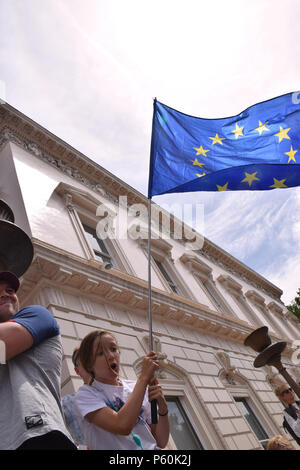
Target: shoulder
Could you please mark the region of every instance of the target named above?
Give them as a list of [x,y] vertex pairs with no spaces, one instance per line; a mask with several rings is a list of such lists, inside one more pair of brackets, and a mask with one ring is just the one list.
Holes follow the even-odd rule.
[[83,398],[89,396],[94,396],[99,394],[100,392],[92,386],[85,384],[81,386],[75,394],[75,399],[76,401],[80,401]]
[[34,346],[46,339],[54,336],[59,335],[59,328],[58,324],[56,320],[50,312],[45,308],[39,305],[32,305],[24,307],[20,310],[12,317],[10,321],[21,324],[24,327],[30,332],[32,336],[34,341]]
[[19,318],[34,318],[38,316],[42,319],[46,319],[50,317],[53,318],[52,314],[44,307],[40,305],[30,305],[20,309],[19,311],[12,316],[11,320],[15,320]]

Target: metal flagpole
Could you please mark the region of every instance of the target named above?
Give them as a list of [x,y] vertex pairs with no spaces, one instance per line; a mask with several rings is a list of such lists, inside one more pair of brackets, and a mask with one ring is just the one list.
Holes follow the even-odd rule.
[[[148,312],[149,334],[149,350],[153,352],[153,344],[152,321],[152,308],[151,275],[151,197],[148,200]],[[151,418],[152,424],[157,424],[158,420],[157,419],[157,400],[153,400],[151,403]]]

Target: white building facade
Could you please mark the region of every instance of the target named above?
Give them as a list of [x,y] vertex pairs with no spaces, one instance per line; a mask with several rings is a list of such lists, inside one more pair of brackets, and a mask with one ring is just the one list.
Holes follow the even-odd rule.
[[[60,325],[64,354],[62,374],[62,395],[75,392],[83,382],[75,374],[71,359],[72,352],[86,334],[95,329],[106,329],[115,335],[121,347],[121,376],[128,379],[136,379],[142,358],[148,351],[149,342],[148,321],[148,266],[147,243],[141,212],[147,209],[147,198],[7,104],[0,105],[0,196],[11,208],[15,216],[15,223],[31,237],[35,255],[32,263],[22,278],[19,296],[22,305],[37,304],[45,306],[54,316]],[[160,369],[158,377],[169,403],[171,430],[169,448],[231,450],[262,449],[267,439],[277,434],[285,434],[282,428],[282,406],[273,391],[280,378],[275,369],[268,367],[254,368],[255,353],[242,343],[249,334],[262,325],[268,326],[272,342],[287,341],[287,346],[282,355],[284,365],[295,379],[299,380],[297,369],[292,360],[293,342],[299,339],[299,323],[280,300],[281,290],[207,239],[199,249],[189,249],[188,236],[177,238],[173,235],[180,225],[180,220],[171,218],[171,224],[153,228],[154,237],[151,243],[152,302],[154,348],[160,353]],[[98,236],[108,226],[110,237]],[[159,213],[159,208],[153,204],[154,217]]]

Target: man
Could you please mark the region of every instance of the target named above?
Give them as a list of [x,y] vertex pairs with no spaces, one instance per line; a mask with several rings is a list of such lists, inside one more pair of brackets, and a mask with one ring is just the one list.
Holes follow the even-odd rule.
[[20,285],[19,280],[12,272],[0,272],[0,340],[5,352],[5,361],[0,362],[0,449],[6,450],[15,449],[76,449],[65,426],[62,414],[60,395],[60,381],[62,350],[58,324],[49,311],[38,305],[33,305],[19,309],[19,303],[16,293]]
[[275,393],[280,400],[285,406],[284,413],[283,411],[284,416],[283,427],[289,432],[296,442],[300,445],[300,402],[295,400],[295,395],[291,388],[286,384],[281,384],[275,389]]
[[[79,412],[75,402],[75,393],[63,396],[62,399],[62,404],[63,412],[65,419],[66,425],[74,441],[78,448],[82,450],[87,448],[85,442],[83,434],[83,417]],[[84,383],[88,384],[90,379],[90,375],[83,367],[78,357],[79,355],[79,346],[74,349],[72,356],[72,360],[76,374],[81,377]]]

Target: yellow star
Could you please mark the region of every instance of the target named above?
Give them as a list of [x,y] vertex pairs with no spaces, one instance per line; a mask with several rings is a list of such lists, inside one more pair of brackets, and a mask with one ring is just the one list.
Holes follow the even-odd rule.
[[229,190],[227,186],[228,186],[228,182],[223,186],[221,186],[217,185],[218,191],[225,191]]
[[204,163],[198,161],[196,157],[195,160],[189,160],[194,163],[193,164],[193,165],[200,166],[200,167],[204,166]]
[[292,128],[288,128],[284,129],[280,126],[280,132],[279,132],[274,136],[278,136],[279,140],[279,144],[284,138],[289,139],[291,138],[287,135],[288,131]]
[[286,188],[289,186],[287,186],[283,183],[287,180],[286,179],[278,180],[275,178],[273,178],[274,182],[274,184],[269,187],[280,188]]
[[266,124],[269,122],[267,121],[263,124],[259,119],[259,126],[253,130],[257,130],[259,133],[259,135],[261,135],[263,131],[269,131],[270,129],[266,127]]
[[240,136],[244,136],[243,133],[244,126],[239,127],[237,123],[236,124],[236,128],[231,132],[235,134],[236,139]]
[[257,172],[255,172],[251,174],[250,174],[246,172],[245,173],[246,177],[241,181],[244,182],[248,182],[250,188],[251,186],[253,181],[255,180],[259,180],[260,179],[256,177]]
[[213,141],[212,144],[213,145],[217,143],[221,144],[222,146],[222,140],[225,140],[225,138],[223,138],[219,137],[217,133],[216,133],[215,137],[208,137]]
[[199,155],[205,155],[203,156],[207,157],[206,152],[210,151],[205,149],[202,146],[202,145],[198,148],[193,148],[197,151],[197,155],[196,153],[197,157]]
[[203,174],[195,174],[200,178],[206,175],[205,171]]
[[296,154],[298,150],[293,150],[292,144],[289,152],[285,152],[285,154],[289,156],[288,164],[292,159],[295,163],[296,162],[295,155]]

